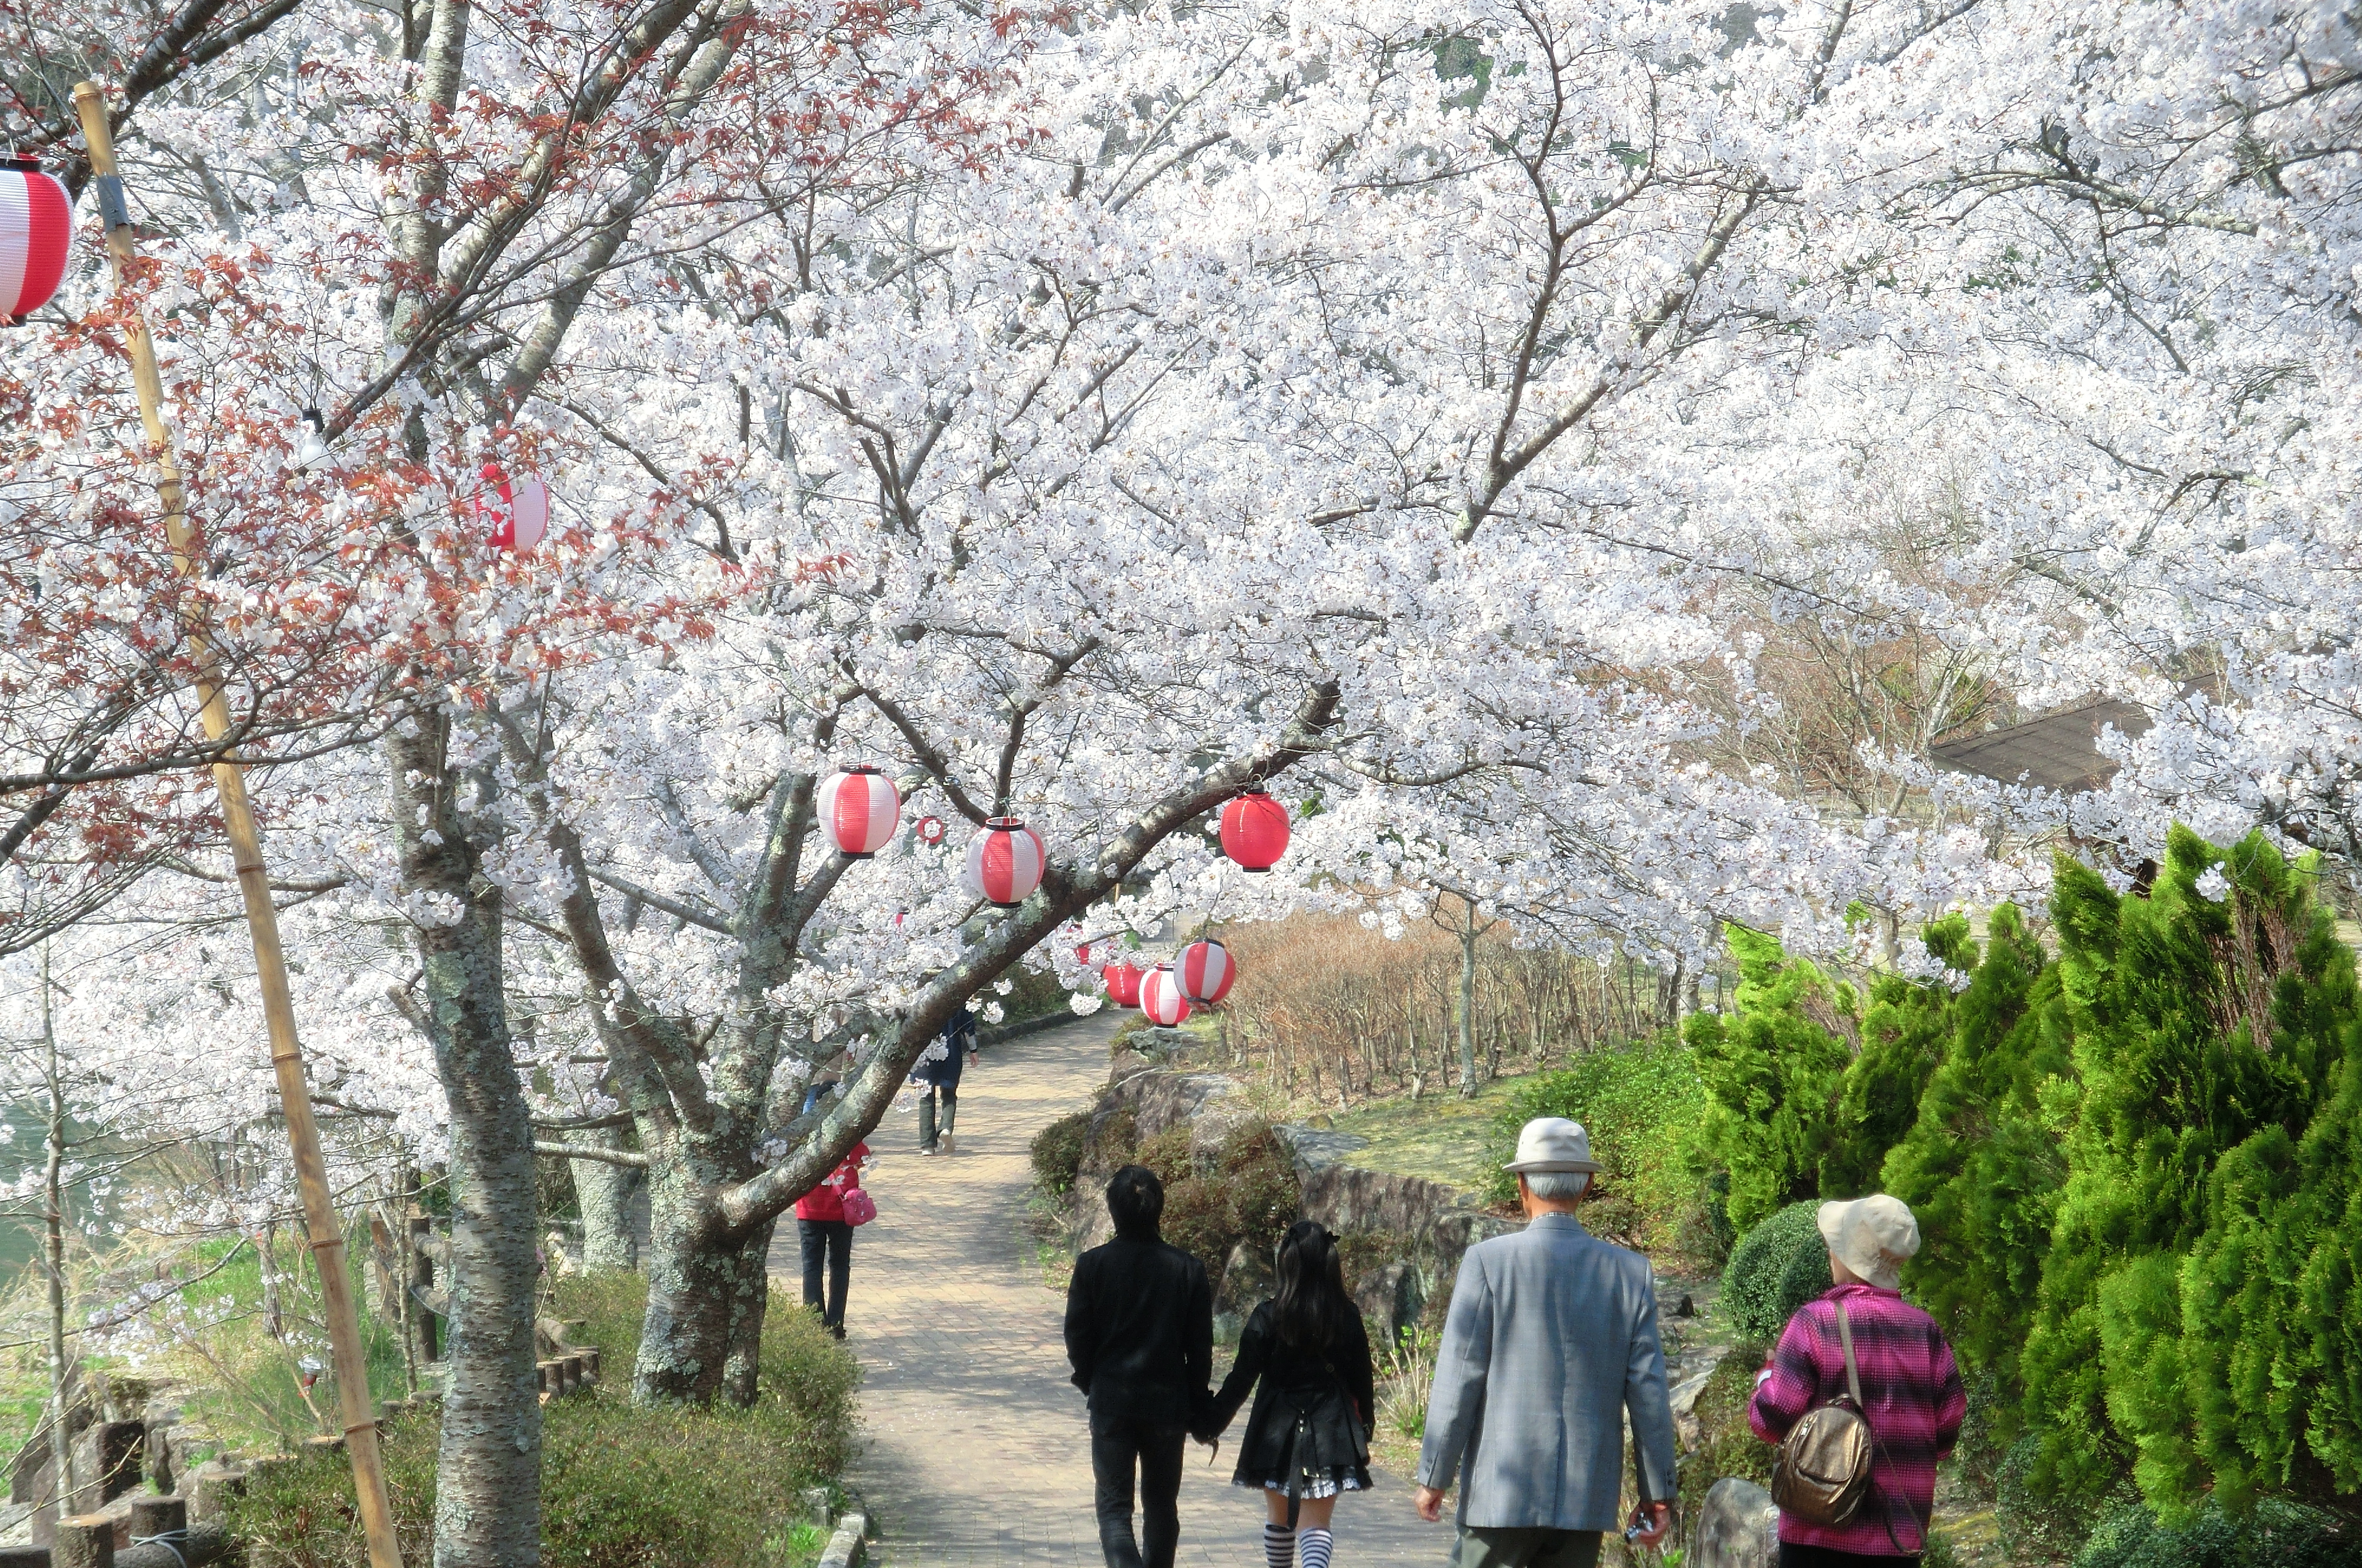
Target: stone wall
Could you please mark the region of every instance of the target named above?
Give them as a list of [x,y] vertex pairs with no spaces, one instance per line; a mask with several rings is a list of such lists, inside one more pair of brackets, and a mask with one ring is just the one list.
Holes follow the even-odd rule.
[[[1364,1255],[1354,1286],[1364,1313],[1390,1340],[1446,1297],[1461,1257],[1473,1242],[1514,1228],[1513,1223],[1484,1212],[1473,1195],[1431,1180],[1365,1169],[1346,1162],[1364,1140],[1309,1127],[1281,1125],[1275,1130],[1292,1154],[1302,1192],[1302,1212],[1341,1236],[1379,1242],[1385,1255]],[[1191,1068],[1177,1053],[1187,1038],[1175,1032],[1142,1028],[1111,1054],[1108,1083],[1092,1109],[1091,1134],[1095,1143],[1112,1119],[1129,1113],[1141,1143],[1187,1125],[1193,1156],[1209,1159],[1234,1132],[1257,1118],[1245,1085],[1225,1074]],[[1242,1316],[1270,1293],[1270,1260],[1242,1244],[1234,1250],[1216,1285],[1218,1313],[1231,1332]],[[1067,1208],[1069,1234],[1077,1252],[1103,1243],[1112,1233],[1097,1179],[1078,1180]],[[1107,1174],[1086,1165],[1087,1178]]]

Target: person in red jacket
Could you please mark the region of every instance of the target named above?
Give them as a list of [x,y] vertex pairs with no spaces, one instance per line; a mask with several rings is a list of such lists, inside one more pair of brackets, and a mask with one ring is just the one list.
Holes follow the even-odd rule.
[[[823,1326],[839,1341],[845,1337],[844,1323],[849,1280],[850,1250],[855,1227],[844,1217],[843,1192],[859,1186],[859,1171],[870,1154],[866,1143],[858,1143],[831,1176],[798,1200],[795,1206],[803,1267],[803,1298],[807,1307],[819,1310]],[[822,1278],[824,1263],[826,1267],[826,1292],[823,1299]]]

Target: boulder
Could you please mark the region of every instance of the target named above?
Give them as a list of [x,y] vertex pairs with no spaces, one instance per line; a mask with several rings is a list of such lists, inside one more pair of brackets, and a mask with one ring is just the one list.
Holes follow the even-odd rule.
[[1143,1143],[1175,1127],[1194,1122],[1212,1110],[1243,1119],[1252,1113],[1242,1084],[1225,1075],[1208,1073],[1181,1073],[1162,1070],[1139,1073],[1115,1088],[1113,1095],[1129,1103],[1134,1116],[1138,1137]]
[[1242,1321],[1264,1300],[1273,1296],[1275,1288],[1272,1255],[1264,1247],[1242,1241],[1231,1248],[1217,1288],[1215,1305],[1217,1312],[1235,1317]]
[[1418,1267],[1408,1260],[1396,1260],[1366,1271],[1355,1283],[1352,1296],[1365,1320],[1384,1337],[1372,1348],[1377,1355],[1400,1343],[1402,1330],[1418,1322],[1425,1304],[1425,1293]]
[[1667,1371],[1670,1386],[1670,1401],[1675,1420],[1678,1444],[1683,1452],[1694,1452],[1703,1443],[1704,1436],[1696,1411],[1698,1398],[1711,1377],[1730,1352],[1727,1345],[1709,1345],[1690,1348],[1668,1357]]
[[1777,1510],[1767,1489],[1749,1481],[1728,1477],[1716,1481],[1708,1491],[1694,1527],[1691,1551],[1685,1559],[1686,1568],[1771,1568],[1778,1562]]
[[1278,1124],[1273,1130],[1295,1159],[1300,1177],[1341,1163],[1350,1154],[1368,1146],[1368,1140],[1356,1134],[1337,1132],[1325,1127],[1308,1124]]

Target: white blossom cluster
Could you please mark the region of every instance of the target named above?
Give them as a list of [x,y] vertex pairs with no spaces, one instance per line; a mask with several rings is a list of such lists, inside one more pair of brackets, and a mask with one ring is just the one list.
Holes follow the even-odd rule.
[[[812,6],[757,0],[747,58],[675,119],[649,201],[521,408],[495,419],[469,375],[387,381],[323,467],[283,480],[304,404],[343,405],[382,381],[403,328],[379,309],[415,175],[352,149],[410,147],[418,125],[380,11],[327,0],[238,50],[241,77],[143,110],[136,146],[163,258],[274,325],[170,293],[177,425],[203,520],[237,513],[240,550],[200,595],[256,671],[285,639],[333,649],[335,713],[450,703],[504,925],[504,985],[523,1079],[553,1121],[615,1111],[600,1024],[628,999],[587,980],[564,923],[573,834],[629,995],[692,1035],[784,1019],[789,1082],[857,1018],[889,1017],[963,963],[979,912],[956,877],[972,816],[1020,814],[1075,873],[1218,763],[1270,762],[1296,834],[1274,875],[1238,872],[1197,823],[1167,836],[1071,936],[1345,906],[1390,936],[1451,892],[1532,941],[1673,966],[1740,921],[1808,951],[1864,955],[1863,904],[1902,933],[1887,960],[1936,974],[1908,932],[1945,910],[2042,898],[2056,843],[2136,863],[2177,816],[2220,838],[2260,824],[2351,861],[2362,745],[2362,573],[2361,46],[2351,8],[2214,0],[2171,8],[2067,0],[1735,7],[1702,0],[1308,0],[1242,6],[1081,6],[1061,23],[928,1],[846,53],[807,47]],[[1861,817],[1727,761],[1736,723],[1699,699],[1707,670],[1772,712],[1732,604],[1740,586],[1778,615],[1916,628],[2032,712],[2104,693],[2153,710],[2146,734],[2102,737],[2114,781],[2075,799],[1945,778],[1895,756],[1913,809]],[[403,1005],[419,979],[413,938],[467,911],[404,886],[380,750],[292,758],[259,778],[315,1078],[354,1119],[432,1162],[444,1113],[432,1046]],[[52,944],[74,975],[73,1052],[163,1123],[246,1125],[269,1103],[259,1023],[224,884],[160,871]],[[78,473],[128,473],[128,425],[43,423],[0,470],[15,517],[1,532],[0,634],[64,591],[122,647],[177,635],[140,511],[67,537]],[[822,876],[816,842],[795,867],[822,900],[790,962],[747,980],[781,790],[851,762],[882,765],[949,833]],[[533,32],[494,6],[445,150],[491,193],[608,3]],[[486,365],[521,353],[604,190],[586,177],[464,299]],[[470,498],[488,456],[550,482],[557,536],[530,558],[489,553]],[[143,829],[216,879],[198,775],[143,784]],[[122,402],[96,342],[63,341],[70,376],[17,341],[7,374]],[[1096,1007],[1070,941],[1031,956]],[[14,857],[0,871],[28,907],[55,865]],[[1886,544],[1900,531],[1941,566],[1902,571]],[[473,235],[456,187],[430,215]]]

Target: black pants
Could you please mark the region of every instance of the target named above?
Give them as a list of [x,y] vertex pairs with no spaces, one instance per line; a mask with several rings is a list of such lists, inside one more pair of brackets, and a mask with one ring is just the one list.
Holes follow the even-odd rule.
[[1921,1560],[1919,1554],[1899,1555],[1855,1553],[1827,1548],[1781,1541],[1779,1548],[1779,1568],[1916,1568]]
[[[1178,1534],[1177,1494],[1182,1475],[1185,1437],[1183,1430],[1116,1418],[1098,1418],[1092,1420],[1091,1450],[1095,1481],[1095,1502],[1101,1545],[1108,1568],[1172,1568],[1176,1555]],[[1142,1529],[1136,1540],[1133,1526],[1135,1465],[1138,1471]]]
[[[939,1134],[953,1134],[956,1110],[957,1090],[955,1085],[932,1085],[927,1087],[920,1101],[922,1147],[931,1150],[937,1148]],[[940,1127],[937,1117],[938,1096],[941,1103]]]
[[[808,1307],[820,1309],[823,1325],[842,1336],[849,1279],[850,1251],[854,1227],[844,1220],[798,1220],[803,1270],[803,1300]],[[822,1294],[822,1273],[824,1261],[828,1278],[825,1302]]]

